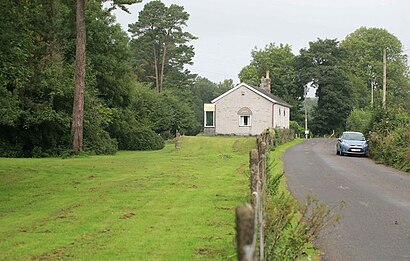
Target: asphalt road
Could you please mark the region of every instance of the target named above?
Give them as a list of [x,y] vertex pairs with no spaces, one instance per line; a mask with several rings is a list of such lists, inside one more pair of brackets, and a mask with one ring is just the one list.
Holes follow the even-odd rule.
[[335,149],[336,139],[310,139],[289,149],[284,156],[285,174],[290,191],[303,203],[306,194],[310,192],[317,196],[323,202],[332,207],[344,200],[346,207],[340,212],[342,219],[336,227],[329,227],[321,233],[316,243],[319,248],[323,253],[322,260],[373,260],[393,261],[400,260],[410,260],[410,174],[396,170],[374,162],[368,158],[352,156],[338,156]]

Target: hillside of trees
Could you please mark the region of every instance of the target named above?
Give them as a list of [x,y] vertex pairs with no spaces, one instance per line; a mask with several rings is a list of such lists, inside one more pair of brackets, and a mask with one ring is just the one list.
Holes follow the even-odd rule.
[[[86,39],[85,46],[86,53],[84,86],[83,139],[82,151],[98,154],[112,154],[119,150],[147,150],[163,148],[165,140],[172,138],[177,131],[186,135],[195,135],[200,133],[203,123],[203,105],[232,87],[234,81],[227,79],[217,84],[186,69],[186,65],[190,65],[195,54],[192,42],[199,37],[186,31],[189,15],[182,6],[174,4],[167,6],[158,0],[146,3],[127,34],[116,22],[112,12],[113,8],[122,8],[125,12],[128,3],[142,4],[138,0],[126,1],[85,0],[84,14]],[[41,157],[72,154],[73,148],[73,134],[72,127],[76,80],[76,42],[78,30],[76,26],[76,2],[66,0],[45,0],[19,1],[5,0],[0,5],[1,48],[0,56],[0,157]],[[333,131],[340,132],[348,127],[355,128],[361,111],[367,116],[368,122],[362,122],[364,132],[372,132],[371,138],[378,140],[386,130],[381,124],[383,111],[381,107],[383,68],[383,50],[387,49],[387,106],[390,111],[400,111],[403,119],[399,129],[409,135],[410,91],[409,70],[401,41],[385,29],[361,27],[340,41],[333,39],[316,39],[296,55],[292,53],[290,45],[270,43],[263,48],[252,50],[252,61],[238,73],[241,81],[258,86],[262,76],[269,70],[272,80],[272,93],[283,98],[293,106],[291,116],[292,126],[303,126],[304,118],[303,104],[306,85],[310,84],[317,89],[316,95],[318,99],[309,116],[310,129],[316,135],[329,134]],[[374,102],[371,106],[371,86],[374,86]]]

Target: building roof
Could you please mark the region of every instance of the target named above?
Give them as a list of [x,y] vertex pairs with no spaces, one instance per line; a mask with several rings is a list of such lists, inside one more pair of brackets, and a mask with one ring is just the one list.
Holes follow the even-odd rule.
[[283,106],[291,108],[292,106],[286,102],[284,100],[261,88],[249,85],[245,83],[241,83],[219,96],[212,100],[211,102],[214,103],[241,87],[245,87],[261,96],[270,101],[273,103],[283,105]]
[[277,96],[272,94],[273,93],[268,92],[265,90],[259,87],[250,86],[253,88],[257,90],[267,96],[271,98],[277,102],[275,103],[277,103],[284,106],[289,107],[293,107],[281,98]]

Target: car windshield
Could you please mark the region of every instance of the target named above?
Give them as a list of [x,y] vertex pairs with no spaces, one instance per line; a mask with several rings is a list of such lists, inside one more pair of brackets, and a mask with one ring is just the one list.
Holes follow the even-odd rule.
[[364,141],[365,139],[363,135],[364,134],[358,133],[344,133],[343,135],[343,139],[348,140],[359,140]]

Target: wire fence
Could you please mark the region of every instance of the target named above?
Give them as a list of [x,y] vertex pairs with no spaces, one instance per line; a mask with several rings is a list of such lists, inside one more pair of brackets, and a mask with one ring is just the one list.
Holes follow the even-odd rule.
[[271,148],[283,143],[294,138],[294,132],[286,129],[267,129],[256,138],[256,149],[252,149],[250,152],[250,188],[251,198],[250,203],[236,207],[236,226],[237,256],[239,261],[254,261],[258,260],[262,261],[266,261],[266,221],[267,217],[266,208],[266,204],[268,184],[267,176],[268,162],[268,154]]

